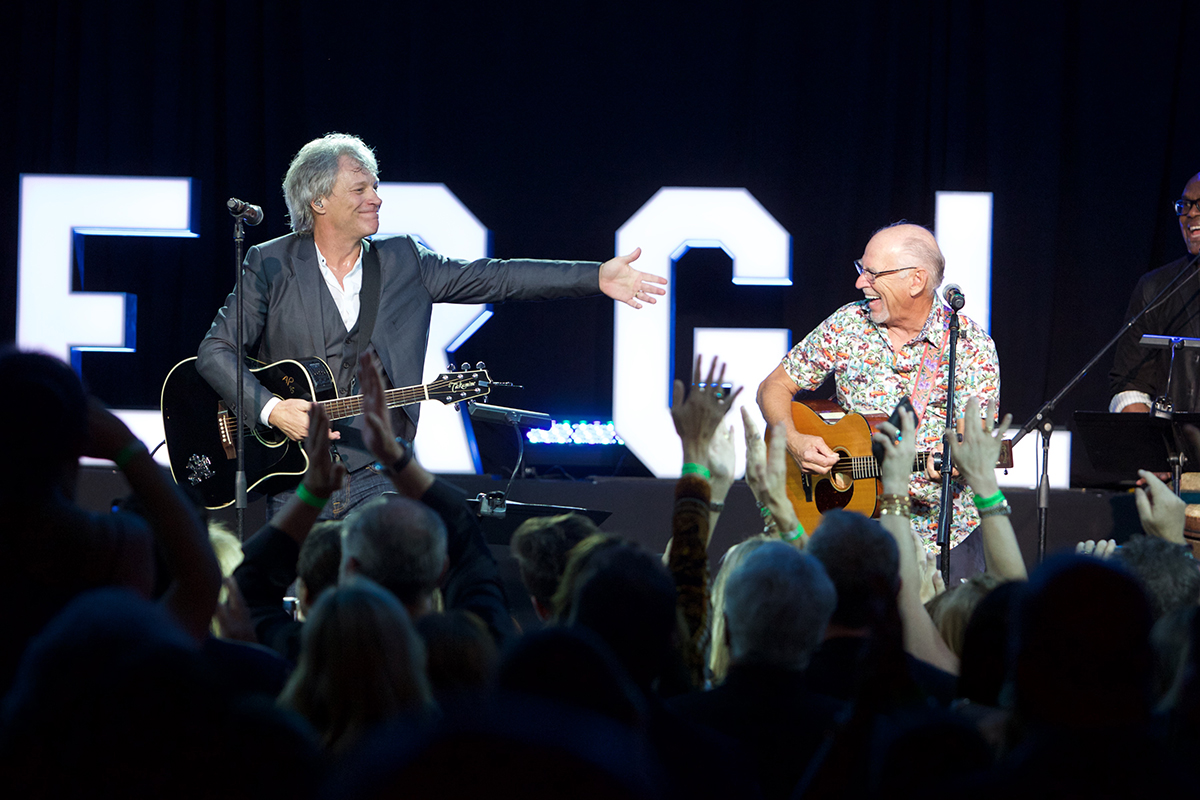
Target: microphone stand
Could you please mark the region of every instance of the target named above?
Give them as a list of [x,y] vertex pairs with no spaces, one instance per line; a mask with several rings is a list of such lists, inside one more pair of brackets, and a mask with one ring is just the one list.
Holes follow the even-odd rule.
[[235,243],[236,294],[238,299],[236,317],[236,334],[237,346],[236,355],[237,373],[235,409],[234,419],[237,426],[237,434],[235,442],[237,465],[235,477],[235,501],[237,534],[239,541],[245,541],[245,512],[248,506],[247,497],[247,485],[244,461],[245,454],[244,448],[245,425],[242,418],[244,403],[244,380],[245,346],[242,333],[244,320],[244,305],[243,280],[244,216],[238,213],[234,220],[233,238]]
[[1200,258],[1200,253],[1189,261],[1174,279],[1165,286],[1107,342],[1057,394],[1040,407],[1011,440],[1013,447],[1036,427],[1042,434],[1042,461],[1038,489],[1038,563],[1043,562],[1046,549],[1049,495],[1048,457],[1053,424],[1049,415],[1065,395],[1074,388],[1099,360],[1106,353],[1116,344],[1121,337],[1149,311],[1174,294],[1188,282],[1184,279],[1196,275],[1195,267]]
[[954,298],[949,307],[948,374],[946,410],[946,426],[943,441],[940,506],[938,526],[939,568],[945,584],[950,585],[949,565],[950,541],[950,527],[953,516],[951,475],[953,470],[953,464],[950,437],[956,435],[954,391],[956,376],[956,349],[960,331],[958,310],[964,305],[960,294]]

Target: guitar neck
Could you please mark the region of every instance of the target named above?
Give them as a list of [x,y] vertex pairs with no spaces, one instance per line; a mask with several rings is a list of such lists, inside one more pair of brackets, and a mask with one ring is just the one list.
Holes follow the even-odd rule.
[[[832,467],[832,471],[847,474],[854,480],[873,478],[881,478],[880,464],[872,455],[866,456],[842,456],[836,464]],[[924,472],[930,454],[926,452],[919,452],[915,457],[912,468],[912,472]]]
[[[331,421],[358,416],[363,413],[363,395],[350,396],[319,402],[325,409],[327,415]],[[411,405],[431,398],[427,386],[423,385],[389,390],[385,391],[385,399],[387,408],[391,409]]]

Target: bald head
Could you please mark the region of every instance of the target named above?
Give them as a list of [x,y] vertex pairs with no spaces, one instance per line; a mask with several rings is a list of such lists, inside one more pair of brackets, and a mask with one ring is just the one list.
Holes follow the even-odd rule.
[[935,294],[943,279],[945,262],[938,245],[932,233],[923,226],[907,223],[896,223],[880,230],[875,234],[871,241],[894,254],[894,268],[916,267],[924,270],[929,277],[925,289],[930,296]]

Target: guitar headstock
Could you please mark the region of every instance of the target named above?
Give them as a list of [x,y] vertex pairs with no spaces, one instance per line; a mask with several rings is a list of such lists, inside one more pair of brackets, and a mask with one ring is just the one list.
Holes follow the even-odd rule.
[[444,372],[426,386],[429,399],[439,401],[446,405],[485,397],[490,393],[492,384],[486,369],[480,363],[479,368]]

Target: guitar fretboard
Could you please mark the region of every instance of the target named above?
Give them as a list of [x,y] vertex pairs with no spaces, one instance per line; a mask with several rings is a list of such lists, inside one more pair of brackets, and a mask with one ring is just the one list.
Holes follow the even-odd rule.
[[[832,466],[831,472],[847,474],[854,480],[880,477],[880,465],[873,456],[842,456],[836,464]],[[924,451],[916,455],[912,468],[912,472],[921,472],[925,470],[929,454]]]
[[[385,391],[386,408],[396,408],[414,404],[431,398],[429,389],[445,391],[450,381],[436,381],[426,386],[407,387]],[[350,397],[340,398],[320,402],[330,420],[338,420],[361,415],[363,411],[363,395],[358,395]]]

